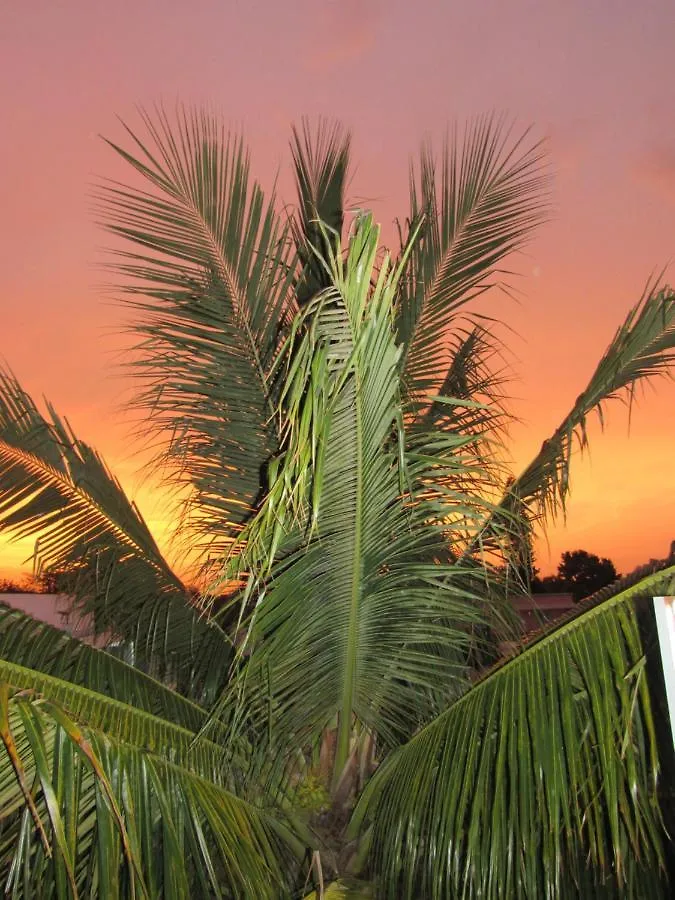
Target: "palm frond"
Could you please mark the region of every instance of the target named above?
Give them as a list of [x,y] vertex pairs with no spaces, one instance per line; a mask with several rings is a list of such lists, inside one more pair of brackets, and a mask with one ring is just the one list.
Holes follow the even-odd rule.
[[658,757],[642,641],[636,611],[636,598],[675,589],[675,567],[670,567],[598,605],[582,606],[571,619],[553,626],[530,646],[495,669],[384,763],[362,796],[353,827],[367,818],[372,828],[372,868],[383,896],[410,897],[576,897],[660,896],[664,837],[657,801]]
[[343,229],[346,181],[349,167],[351,136],[337,124],[332,125],[322,121],[313,132],[307,120],[303,120],[301,131],[294,127],[291,144],[299,202],[298,214],[294,222],[294,235],[301,266],[296,291],[297,302],[302,307],[321,290],[331,283],[321,260],[328,258],[340,241]]
[[293,301],[294,264],[286,227],[249,173],[249,159],[241,140],[226,136],[223,126],[211,115],[179,111],[173,124],[164,112],[141,116],[147,139],[128,131],[137,155],[110,144],[146,181],[147,189],[110,183],[100,188],[101,218],[107,230],[132,248],[112,253],[112,268],[137,317],[133,329],[139,340],[130,368],[144,386],[135,406],[149,415],[149,426],[163,447],[160,455],[179,484],[191,484],[188,522],[220,554],[250,516],[260,492],[260,470],[278,445],[271,417],[273,388],[267,376],[275,355],[283,314]]
[[138,660],[170,669],[175,676],[198,692],[209,684],[216,691],[225,674],[229,644],[219,629],[208,625],[190,603],[185,587],[168,565],[137,508],[129,500],[96,451],[77,438],[50,405],[46,419],[12,375],[0,369],[0,529],[10,536],[36,538],[35,567],[67,574],[74,601],[84,613],[92,615],[96,632],[131,640]]
[[514,142],[501,121],[487,116],[466,127],[461,145],[456,133],[444,146],[439,185],[437,166],[430,146],[422,149],[419,171],[411,170],[411,213],[403,244],[408,247],[411,233],[422,224],[420,238],[412,243],[408,264],[399,288],[397,330],[406,355],[405,376],[409,393],[421,400],[438,390],[452,364],[452,348],[448,343],[450,325],[472,300],[490,288],[499,285],[504,274],[498,267],[508,255],[521,248],[546,215],[547,175],[543,166],[544,155],[540,143],[527,143],[527,134]]
[[202,707],[177,693],[162,683],[110,653],[93,647],[71,636],[64,631],[37,620],[22,611],[0,603],[0,658],[5,661],[78,685],[169,720],[193,731],[199,731],[206,723],[207,713]]
[[[453,428],[468,434],[484,435],[490,432],[493,439],[504,431],[511,419],[507,409],[504,387],[508,379],[508,370],[499,341],[490,333],[485,325],[477,324],[465,331],[458,329],[450,339],[451,349],[451,360],[438,394],[439,399],[432,399],[429,404],[424,403],[424,412],[420,422],[421,426],[427,430]],[[448,397],[463,402],[451,404],[446,403]]]
[[466,546],[465,557],[478,552],[484,559],[494,555],[506,560],[510,570],[529,559],[534,528],[566,512],[566,504],[570,491],[570,469],[575,448],[583,452],[588,448],[587,421],[594,412],[604,428],[604,408],[609,400],[622,400],[630,408],[636,400],[638,389],[663,376],[672,376],[672,367],[675,360],[675,294],[670,287],[650,284],[619,328],[587,385],[559,426],[517,478],[510,478],[499,503],[495,504],[478,536]]
[[675,359],[675,292],[669,287],[648,286],[640,300],[630,312],[616,334],[583,392],[578,396],[572,409],[550,438],[543,443],[541,450],[510,487],[508,495],[528,504],[536,513],[554,515],[564,509],[569,490],[570,463],[575,441],[582,451],[588,446],[587,419],[594,411],[603,425],[603,407],[609,400],[620,399],[631,405],[635,400],[637,388],[658,377],[673,374]]
[[[468,587],[477,570],[451,567],[437,563],[447,551],[448,522],[467,526],[485,514],[471,496],[458,490],[433,490],[433,476],[468,471],[476,463],[461,452],[472,436],[436,433],[407,448],[400,415],[400,355],[393,328],[393,301],[397,274],[386,258],[375,275],[379,231],[366,216],[358,224],[345,259],[340,253],[324,261],[333,285],[308,304],[285,356],[287,368],[281,431],[285,438],[260,513],[243,534],[246,547],[234,563],[251,573],[244,601],[253,604],[247,640],[241,645],[242,669],[232,686],[248,716],[257,722],[262,743],[269,727],[278,747],[309,743],[337,717],[339,728],[334,772],[340,773],[348,755],[351,730],[357,724],[373,731],[384,746],[396,745],[463,683],[469,627],[481,620],[477,593]],[[241,573],[238,568],[226,572],[227,579]],[[295,535],[296,544],[289,549],[287,536]]]
[[[505,457],[505,443],[512,417],[507,409],[505,388],[509,373],[500,342],[482,324],[473,326],[468,330],[457,328],[448,341],[451,351],[451,361],[438,394],[428,396],[419,402],[407,397],[405,409],[407,440],[410,450],[418,455],[426,442],[433,448],[440,432],[465,436],[466,442],[461,450],[467,459],[473,456],[476,465],[447,472],[443,477],[435,470],[432,480],[436,490],[442,489],[449,494],[454,492],[481,498],[487,511],[494,508],[501,495],[508,472]],[[470,540],[475,534],[473,516],[461,532],[448,520],[448,543],[454,553],[461,553],[460,544],[462,539]],[[439,505],[439,517],[444,517]]]
[[0,661],[0,871],[7,891],[16,897],[97,895],[140,897],[273,897],[289,888],[289,875],[294,876],[305,848],[280,817],[237,798],[227,787],[228,774],[201,741],[195,746],[195,734],[97,694]]
[[539,452],[518,477],[511,480],[499,503],[487,518],[478,538],[468,546],[467,555],[480,550],[481,554],[496,552],[510,561],[524,559],[531,550],[530,540],[534,527],[565,513],[567,499],[570,492],[570,468],[575,447],[583,452],[588,448],[587,419],[595,412],[604,428],[603,409],[609,400],[623,400],[630,408],[636,399],[638,389],[663,376],[672,376],[672,367],[675,360],[675,294],[671,288],[648,285],[641,299],[631,310],[606,351],[584,391],[577,398],[573,407],[549,439],[544,441]]

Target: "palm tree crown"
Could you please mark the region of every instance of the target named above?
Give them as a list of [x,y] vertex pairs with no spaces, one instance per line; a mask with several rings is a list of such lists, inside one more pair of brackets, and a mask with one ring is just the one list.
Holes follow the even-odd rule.
[[291,147],[300,202],[289,219],[251,178],[246,150],[210,115],[180,111],[174,120],[142,114],[143,136],[128,130],[129,149],[111,145],[135,171],[133,185],[104,182],[98,192],[99,217],[116,242],[111,262],[139,339],[129,367],[138,387],[135,400],[168,478],[182,490],[181,540],[202,555],[202,593],[196,596],[166,562],[144,521],[100,458],[51,407],[42,413],[8,370],[0,374],[0,527],[17,536],[35,536],[37,565],[64,574],[74,602],[119,649],[97,650],[0,606],[0,869],[11,896],[280,896],[489,897],[639,896],[646,883],[657,897],[665,866],[658,786],[660,765],[638,599],[672,584],[672,567],[607,599],[590,602],[498,666],[485,669],[517,627],[509,596],[528,587],[519,580],[534,531],[566,506],[573,444],[587,445],[587,417],[613,398],[632,397],[637,383],[670,372],[675,350],[675,294],[651,284],[620,329],[568,415],[522,473],[514,477],[503,461],[509,422],[500,342],[475,300],[503,282],[504,262],[546,217],[548,176],[542,147],[483,118],[445,144],[439,162],[427,146],[410,175],[411,204],[395,254],[385,249],[369,211],[344,212],[351,140],[338,126],[294,130]]

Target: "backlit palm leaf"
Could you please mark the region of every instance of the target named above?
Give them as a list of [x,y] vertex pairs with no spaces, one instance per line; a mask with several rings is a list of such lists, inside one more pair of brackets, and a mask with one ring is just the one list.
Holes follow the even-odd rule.
[[182,682],[200,692],[210,683],[213,691],[225,675],[228,644],[222,632],[204,622],[189,601],[185,587],[165,561],[137,508],[131,503],[98,454],[76,436],[51,407],[46,419],[11,374],[0,370],[0,529],[15,537],[36,537],[36,567],[70,574],[69,583],[82,610],[92,615],[97,633],[133,640],[137,657],[171,669]]
[[466,332],[459,330],[450,338],[451,350],[451,361],[438,393],[441,398],[454,398],[469,403],[450,404],[437,400],[425,405],[425,411],[422,420],[423,427],[430,429],[435,428],[443,430],[451,423],[455,427],[483,438],[489,432],[499,434],[511,419],[505,406],[504,384],[507,379],[507,366],[501,355],[501,347],[485,326],[476,325]]
[[582,450],[587,446],[586,422],[589,415],[595,411],[603,423],[603,406],[608,400],[622,399],[630,405],[642,383],[659,376],[672,374],[671,368],[675,360],[675,292],[669,287],[652,287],[647,289],[638,303],[630,312],[609,346],[585,389],[578,397],[573,408],[553,434],[542,446],[541,451],[512,485],[510,493],[542,511],[554,512],[564,507],[569,490],[569,467],[575,439]]
[[501,121],[483,117],[466,129],[462,143],[456,136],[444,146],[439,183],[436,162],[429,146],[423,149],[418,173],[411,172],[411,205],[409,234],[421,223],[420,236],[413,243],[405,273],[399,287],[398,332],[406,354],[405,376],[409,393],[424,400],[430,392],[437,392],[452,364],[453,358],[449,327],[472,300],[491,287],[499,285],[502,274],[498,267],[508,255],[521,248],[547,212],[544,197],[548,181],[543,166],[544,155],[540,145],[528,143],[527,134],[517,141],[511,140]]
[[672,375],[672,366],[675,359],[675,294],[670,287],[650,286],[645,292],[617,332],[585,389],[577,398],[573,407],[550,438],[543,443],[540,451],[519,476],[512,481],[495,514],[491,515],[482,536],[483,547],[489,547],[515,536],[516,547],[521,553],[524,545],[520,537],[528,534],[533,524],[564,511],[570,488],[570,465],[575,444],[583,452],[588,446],[587,419],[594,411],[603,425],[603,406],[610,400],[621,399],[630,407],[638,390],[655,378]]
[[321,123],[313,134],[308,122],[304,120],[302,131],[294,129],[291,147],[293,156],[299,202],[298,214],[294,224],[294,236],[301,264],[296,294],[299,305],[303,306],[322,289],[329,285],[330,280],[321,261],[329,257],[341,240],[344,218],[345,192],[349,164],[351,137],[340,126]]
[[136,402],[163,445],[162,455],[180,482],[192,485],[188,520],[215,552],[222,552],[248,518],[260,492],[260,470],[278,445],[270,414],[273,407],[268,372],[275,355],[282,316],[295,303],[290,289],[295,272],[287,232],[274,210],[274,196],[268,202],[257,184],[250,181],[248,157],[240,140],[228,137],[213,116],[178,111],[174,126],[162,111],[154,119],[142,113],[147,140],[129,132],[138,155],[114,145],[115,149],[146,180],[147,190],[107,183],[100,190],[103,222],[109,231],[134,248],[116,251],[112,266],[138,314],[133,330],[139,337],[138,354],[131,367],[145,387]]

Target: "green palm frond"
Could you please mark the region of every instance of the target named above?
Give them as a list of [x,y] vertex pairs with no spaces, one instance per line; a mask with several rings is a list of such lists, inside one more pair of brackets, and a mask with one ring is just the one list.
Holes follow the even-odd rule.
[[585,389],[577,398],[573,407],[549,439],[542,444],[540,451],[517,478],[511,480],[499,503],[488,517],[478,539],[468,546],[467,554],[479,550],[484,554],[497,553],[511,562],[524,559],[530,551],[533,527],[564,512],[570,489],[570,468],[575,447],[583,452],[588,448],[587,420],[595,412],[604,428],[603,408],[611,400],[623,400],[630,407],[635,402],[638,389],[662,376],[672,376],[672,367],[675,360],[675,294],[671,288],[651,284],[630,312],[614,337]]
[[301,131],[294,128],[291,144],[299,202],[297,217],[294,222],[294,237],[301,265],[296,292],[298,304],[302,307],[322,289],[331,283],[321,260],[329,258],[341,239],[344,221],[345,191],[349,167],[351,136],[338,125],[321,122],[314,132],[305,119]]
[[[406,442],[400,417],[400,350],[396,345],[393,323],[393,300],[398,274],[385,259],[375,274],[379,229],[364,217],[351,238],[348,254],[331,256],[325,263],[333,284],[308,305],[296,341],[289,344],[281,431],[285,441],[260,512],[243,534],[245,548],[234,564],[251,572],[245,599],[255,603],[242,653],[243,669],[233,685],[248,716],[259,722],[269,718],[276,741],[310,742],[337,717],[339,724],[334,772],[340,773],[348,755],[351,730],[355,723],[374,731],[386,746],[398,743],[454,693],[465,677],[464,661],[470,625],[481,621],[476,590],[468,587],[477,571],[456,566],[441,565],[451,521],[468,529],[485,513],[481,504],[455,488],[433,490],[432,477],[469,472],[475,460],[466,458],[461,450],[473,437],[455,433],[426,435],[404,453]],[[305,532],[305,540],[289,552],[284,539]],[[227,571],[228,580],[242,570]]]
[[203,708],[172,690],[164,684],[108,652],[97,649],[59,629],[37,620],[20,610],[0,604],[0,659],[53,677],[60,680],[68,681],[166,719],[196,732],[204,726],[207,716]]
[[522,559],[529,551],[529,541],[534,526],[565,512],[566,503],[570,490],[570,467],[575,446],[582,452],[588,448],[587,419],[595,412],[604,427],[603,409],[609,400],[623,400],[630,407],[635,402],[638,389],[659,377],[672,375],[675,358],[675,294],[671,288],[652,285],[647,287],[639,302],[631,310],[609,346],[585,389],[577,398],[573,407],[550,438],[543,443],[539,452],[518,477],[511,480],[499,504],[489,516],[479,538],[470,545],[469,551],[498,552],[509,559]]
[[448,342],[448,328],[477,296],[499,284],[504,274],[498,267],[508,255],[521,248],[546,215],[547,175],[543,167],[544,155],[540,144],[527,143],[527,134],[515,142],[501,120],[486,117],[467,127],[461,142],[456,134],[444,145],[439,182],[437,167],[431,148],[423,148],[418,172],[411,171],[411,208],[408,232],[402,241],[408,246],[411,233],[421,224],[421,237],[413,242],[407,267],[399,288],[397,330],[406,354],[406,383],[409,393],[421,400],[438,390],[452,364],[453,354]]
[[[205,710],[102,651],[85,645],[16,611],[3,609],[0,630],[0,683],[6,690],[0,754],[0,858],[3,878],[22,895],[69,896],[58,868],[65,865],[69,882],[96,895],[117,884],[116,896],[193,896],[277,896],[288,873],[296,874],[306,846],[258,789],[246,780],[248,765],[245,746],[229,740],[224,726],[211,727],[212,740],[197,736],[206,719]],[[65,848],[64,830],[71,844]]]
[[94,895],[140,897],[273,897],[286,892],[304,854],[304,846],[279,816],[237,798],[227,787],[227,772],[201,742],[194,746],[195,734],[95,693],[43,676],[32,678],[30,671],[0,662],[0,857],[5,888],[12,896],[65,898]]
[[[128,500],[98,454],[74,436],[67,423],[58,417],[52,407],[48,406],[49,419],[43,417],[31,399],[11,373],[1,370],[0,375],[0,436],[3,458],[2,526],[18,538],[44,534],[39,546],[40,560],[45,567],[62,568],[68,560],[69,540],[73,534],[80,544],[96,543],[107,533],[125,545],[127,552],[141,556],[168,580],[173,578],[176,586],[180,584],[162,558],[155,542],[136,508]],[[73,503],[72,509],[65,508],[69,498]]]
[[220,630],[206,623],[190,604],[185,587],[163,558],[138,509],[129,500],[96,451],[75,437],[69,426],[50,406],[46,419],[10,372],[0,371],[0,529],[12,537],[36,537],[36,568],[67,573],[77,606],[92,616],[97,633],[133,640],[137,658],[170,669],[182,682],[200,692],[209,684],[216,690],[225,673],[229,644]]
[[[505,444],[512,417],[507,410],[505,388],[509,373],[500,342],[482,325],[475,325],[468,330],[457,328],[448,341],[452,359],[438,394],[428,396],[420,402],[408,399],[406,405],[407,442],[410,452],[418,452],[427,441],[432,448],[442,434],[458,434],[467,437],[462,453],[475,459],[475,465],[447,472],[443,476],[436,470],[431,479],[437,492],[464,494],[481,498],[490,516],[502,495],[504,483],[509,474],[506,463]],[[456,519],[447,521],[447,541],[454,554],[462,555],[461,541],[470,542],[476,537],[473,516],[466,521],[470,528],[457,528]],[[441,499],[437,516],[444,518]]]
[[657,377],[672,375],[675,361],[675,292],[669,287],[648,286],[642,297],[619,328],[584,391],[577,397],[574,406],[554,433],[543,445],[539,453],[510,487],[509,495],[532,506],[534,512],[553,514],[564,509],[569,490],[569,471],[574,442],[582,451],[588,444],[586,425],[588,417],[595,411],[603,425],[603,407],[609,400],[620,399],[631,405],[635,399],[637,388]]
[[229,750],[213,741],[203,739],[195,743],[196,731],[176,722],[175,718],[164,717],[162,707],[159,715],[151,713],[124,700],[108,696],[75,681],[69,681],[36,669],[31,669],[14,662],[8,658],[0,658],[0,678],[18,690],[39,693],[41,697],[62,707],[82,725],[105,732],[107,736],[116,740],[132,743],[151,752],[162,752],[164,748],[176,762],[193,767],[202,777],[211,777],[224,767]]
[[146,181],[147,189],[106,183],[100,188],[101,216],[106,229],[132,248],[115,251],[111,264],[138,317],[134,325],[139,353],[130,367],[145,387],[136,402],[164,447],[160,455],[180,483],[192,485],[187,522],[220,554],[249,517],[260,493],[260,470],[278,446],[271,416],[273,387],[268,378],[285,310],[295,302],[291,290],[295,272],[288,232],[274,210],[274,197],[267,201],[260,187],[249,178],[249,159],[240,140],[226,136],[216,119],[206,114],[178,112],[173,124],[161,110],[154,118],[142,113],[147,140],[129,131],[137,155],[110,144]]
[[663,860],[663,833],[657,800],[658,758],[643,649],[636,609],[636,598],[675,590],[675,567],[670,567],[598,605],[584,606],[562,625],[555,625],[516,656],[486,674],[474,687],[385,762],[363,794],[353,826],[367,818],[372,828],[371,864],[383,896],[410,897],[587,897],[661,896],[659,882]]
[[430,404],[426,404],[420,424],[423,428],[443,430],[450,426],[463,432],[483,436],[490,432],[495,437],[502,435],[511,418],[506,407],[505,383],[508,379],[508,369],[499,343],[484,325],[475,325],[468,330],[458,329],[451,339],[451,361],[438,393],[441,398],[453,398],[463,402],[450,405],[442,400],[432,400]]

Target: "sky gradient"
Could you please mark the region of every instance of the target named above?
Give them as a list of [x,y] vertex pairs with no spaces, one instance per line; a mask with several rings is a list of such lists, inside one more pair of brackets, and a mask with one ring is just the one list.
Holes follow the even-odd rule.
[[[36,0],[8,6],[0,15],[0,44],[3,139],[0,143],[0,249],[2,268],[0,354],[35,398],[46,395],[82,437],[101,451],[160,536],[169,530],[165,497],[134,474],[138,464],[120,408],[129,388],[118,372],[122,312],[97,289],[103,236],[94,224],[90,198],[95,176],[124,177],[124,171],[99,136],[122,137],[117,115],[135,125],[135,106],[181,102],[208,106],[246,135],[258,179],[270,189],[277,174],[280,200],[293,201],[288,149],[289,126],[303,115],[339,117],[355,133],[352,196],[371,208],[389,236],[394,218],[407,214],[407,164],[425,136],[441,140],[447,125],[487,111],[503,112],[548,141],[554,175],[554,217],[515,261],[519,302],[501,298],[496,310],[514,331],[514,409],[523,422],[513,430],[513,461],[521,468],[555,428],[585,384],[613,334],[651,275],[662,271],[675,284],[675,87],[671,64],[675,16],[673,0],[568,0],[564,2],[409,0],[286,0],[119,0],[114,4],[85,0]],[[606,434],[591,426],[591,457],[574,465],[569,516],[538,545],[538,564],[545,573],[555,567],[562,550],[581,548],[612,558],[621,572],[665,553],[675,535],[674,498],[675,387],[664,381],[640,400],[630,422],[620,404],[609,408]],[[32,547],[0,544],[0,575],[17,573]]]

